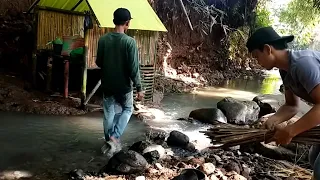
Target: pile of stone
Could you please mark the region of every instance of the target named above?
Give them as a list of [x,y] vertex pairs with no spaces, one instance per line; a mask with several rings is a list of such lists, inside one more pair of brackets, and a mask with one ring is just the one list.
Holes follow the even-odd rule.
[[201,152],[197,151],[189,140],[189,137],[182,133],[177,131],[172,131],[169,135],[161,131],[154,131],[148,134],[149,140],[137,142],[132,145],[127,150],[123,150],[113,155],[106,165],[98,172],[94,173],[85,173],[81,170],[75,170],[70,173],[71,179],[83,179],[87,180],[92,179],[105,179],[118,180],[127,179],[142,180],[146,179],[155,180],[169,180],[174,179],[179,180],[186,170],[190,170],[196,172],[182,178],[186,180],[191,179],[200,179],[197,174],[203,174],[205,179],[214,180],[247,180],[263,179],[278,180],[287,178],[296,179],[306,179],[311,177],[311,173],[286,161],[279,161],[266,158],[258,154],[251,154],[244,151],[243,148],[239,149],[235,148],[223,150],[213,150],[207,149]]

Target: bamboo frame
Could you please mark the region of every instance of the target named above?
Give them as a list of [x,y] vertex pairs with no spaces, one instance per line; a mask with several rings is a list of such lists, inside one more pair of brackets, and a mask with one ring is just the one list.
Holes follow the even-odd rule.
[[50,7],[38,6],[37,6],[39,10],[44,10],[58,12],[65,14],[76,15],[84,16],[85,14],[86,13],[74,11],[68,10],[59,9]]

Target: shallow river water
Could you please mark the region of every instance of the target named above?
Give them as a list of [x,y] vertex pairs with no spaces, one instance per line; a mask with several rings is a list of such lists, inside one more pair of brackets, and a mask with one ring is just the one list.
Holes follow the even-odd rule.
[[[0,140],[1,144],[0,153],[0,177],[6,174],[11,174],[15,171],[26,172],[20,176],[29,176],[33,179],[62,179],[65,174],[74,169],[78,168],[95,171],[104,165],[104,157],[101,156],[100,149],[103,142],[102,113],[95,113],[84,116],[63,117],[55,116],[28,115],[21,113],[6,113],[0,112],[1,121],[0,130]],[[173,130],[178,130],[183,132],[189,136],[191,141],[201,141],[201,143],[197,143],[197,148],[201,150],[209,145],[210,141],[198,132],[209,127],[200,123],[192,123],[175,120],[181,117],[187,117],[192,110],[199,108],[206,108],[215,107],[217,102],[223,98],[228,96],[240,99],[252,100],[258,94],[278,94],[281,81],[278,77],[274,78],[267,78],[263,80],[245,80],[239,79],[226,82],[219,87],[213,87],[199,90],[193,94],[178,94],[167,95],[162,102],[162,111],[158,110],[153,111],[157,115],[155,120],[147,122],[148,126],[164,130],[169,132]],[[147,125],[132,117],[121,140],[123,144],[130,145],[135,142],[144,139]]]

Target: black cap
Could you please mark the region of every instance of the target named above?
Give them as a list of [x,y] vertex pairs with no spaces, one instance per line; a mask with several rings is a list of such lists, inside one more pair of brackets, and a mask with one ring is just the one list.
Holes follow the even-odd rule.
[[249,38],[246,45],[249,51],[250,52],[251,52],[255,49],[256,49],[265,44],[267,44],[275,42],[279,42],[288,43],[293,41],[294,37],[293,35],[289,36],[282,36],[282,37],[271,27],[264,27],[255,31]]
[[114,13],[114,20],[113,20],[116,24],[116,22],[118,23],[122,23],[128,21],[132,19],[131,16],[131,14],[129,10],[124,8],[118,8]]

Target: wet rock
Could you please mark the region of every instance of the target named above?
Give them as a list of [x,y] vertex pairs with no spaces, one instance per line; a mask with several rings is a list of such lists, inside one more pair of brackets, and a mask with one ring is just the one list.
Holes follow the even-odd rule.
[[172,179],[174,180],[204,180],[206,176],[205,175],[204,173],[196,169],[186,169],[182,171],[180,175],[179,175]]
[[260,109],[257,103],[252,101],[239,101],[235,99],[231,98],[224,98],[224,99],[217,103],[217,107],[224,113],[228,120],[228,123],[230,123],[242,125],[247,125],[252,123],[258,120],[258,117]]
[[135,143],[128,149],[136,152],[137,152],[141,154],[143,154],[143,152],[147,147],[151,145],[151,143],[144,141],[139,141]]
[[227,179],[229,180],[246,180],[248,179],[238,174],[234,174]]
[[195,152],[198,150],[194,147],[196,146],[192,143],[190,141],[187,146],[186,145],[185,149],[191,152]]
[[145,180],[146,179],[145,176],[139,176],[134,179],[136,180]]
[[164,140],[168,137],[168,133],[162,130],[155,129],[152,129],[148,130],[146,134],[147,138],[156,144],[161,145],[166,141]]
[[215,166],[211,163],[205,163],[200,166],[200,170],[204,172],[206,175],[210,175],[210,174],[214,173],[215,169]]
[[205,158],[205,163],[213,163],[211,164],[216,165],[216,159],[213,157],[209,157]]
[[201,165],[205,163],[205,161],[204,157],[199,157],[197,158],[192,158],[189,162],[190,164],[195,165]]
[[189,161],[195,157],[193,156],[189,156],[184,158],[185,161]]
[[251,169],[247,166],[243,164],[242,166],[243,170],[241,173],[241,175],[248,179],[251,179],[250,175]]
[[155,165],[158,170],[162,170],[163,168],[161,164],[160,163],[156,163]]
[[223,160],[217,155],[213,155],[213,156],[216,160],[217,162],[221,162]]
[[229,172],[232,171],[236,172],[238,175],[239,173],[240,175],[241,171],[239,164],[235,162],[232,162],[228,163],[226,166],[225,164],[225,168],[224,166],[225,170]]
[[186,135],[178,131],[172,131],[169,136],[167,140],[167,144],[170,146],[177,147],[185,148],[188,145],[189,141],[189,137]]
[[229,147],[227,148],[230,150],[235,151],[240,149],[240,145],[235,146]]
[[292,161],[295,159],[296,155],[296,153],[292,151],[281,146],[277,146],[272,144],[273,143],[268,144],[262,143],[252,143],[254,144],[245,145],[241,146],[241,151],[246,152],[253,153],[257,153],[262,155],[263,156],[278,160],[285,160]]
[[73,180],[83,180],[84,176],[85,175],[83,170],[81,169],[74,169],[76,170],[71,170],[73,171],[69,172],[69,178]]
[[143,156],[147,161],[148,163],[153,164],[157,162],[160,158],[160,153],[159,155],[158,151],[149,151],[151,152],[144,153]]
[[219,180],[219,178],[215,175],[210,175],[209,178],[209,180]]
[[216,108],[207,108],[205,109],[199,109],[192,111],[189,115],[189,117],[200,121],[201,122],[211,124],[216,124],[217,122],[226,123],[227,123],[227,119],[225,115],[224,115],[222,111]]
[[159,171],[153,168],[149,168],[145,171],[150,174],[154,174],[158,172]]
[[141,172],[145,170],[147,165],[148,164],[146,160],[143,156],[136,152],[131,150],[127,150],[129,151],[121,151],[116,154],[112,157],[108,163],[103,169],[104,172],[116,173],[116,174],[120,173],[121,174],[129,174]]
[[221,168],[216,168],[214,174],[215,175],[219,178],[223,177],[225,173],[225,170]]
[[186,163],[182,162],[179,162],[176,166],[176,167],[184,169],[189,167]]
[[267,114],[268,114],[276,112],[276,107],[275,107],[268,103],[264,96],[262,94],[261,96],[257,96],[252,100],[257,103],[260,108],[259,117],[261,117]]
[[164,157],[165,155],[165,149],[160,145],[151,145],[147,147],[143,150],[142,154],[149,153],[147,152],[157,151],[159,155],[159,159]]
[[248,125],[258,120],[259,118],[259,116],[260,108],[256,102],[252,101],[239,101],[242,103],[247,107],[246,112],[246,117],[245,115],[246,121],[246,123],[244,124]]

